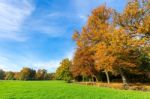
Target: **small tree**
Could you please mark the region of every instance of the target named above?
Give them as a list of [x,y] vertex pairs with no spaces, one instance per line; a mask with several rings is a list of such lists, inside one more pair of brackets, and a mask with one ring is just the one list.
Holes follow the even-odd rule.
[[19,76],[20,80],[34,80],[35,78],[36,71],[32,69],[25,67],[20,71],[20,78]]
[[54,80],[55,78],[55,73],[48,73],[48,77],[50,80]]
[[14,78],[15,73],[14,73],[10,71],[11,72],[6,72],[6,75],[5,80],[15,80],[15,76]]
[[70,70],[71,65],[72,67],[72,62],[67,58],[65,59],[63,59],[61,63],[60,64],[60,65],[56,71],[55,77],[57,78],[55,79],[64,80],[68,82],[71,82],[69,81],[73,78],[72,77]]
[[20,80],[20,72],[14,72],[14,76],[15,80]]
[[48,75],[47,70],[43,69],[39,69],[36,74],[36,79],[39,80],[46,80],[50,79]]

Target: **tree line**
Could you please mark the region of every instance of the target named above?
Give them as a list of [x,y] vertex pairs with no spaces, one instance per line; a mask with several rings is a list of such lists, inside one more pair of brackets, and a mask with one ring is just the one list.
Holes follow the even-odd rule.
[[76,43],[76,49],[72,60],[67,59],[63,59],[60,63],[60,65],[57,69],[55,74],[53,73],[49,73],[44,69],[35,70],[27,67],[25,67],[19,72],[6,72],[0,69],[0,80],[48,80],[50,79],[65,80],[69,83],[71,80],[82,81],[107,81],[108,85],[111,81],[115,81],[119,82],[122,81],[124,85],[128,85],[128,82],[135,82],[139,81],[144,82],[150,82],[150,0],[130,0],[127,4],[122,12],[118,12],[114,9],[110,8],[105,5],[102,5],[92,11],[91,15],[89,16],[86,24],[81,31],[76,31],[73,35],[73,39]]
[[40,69],[36,71],[36,70],[26,67],[25,67],[19,72],[15,72],[9,71],[7,72],[1,69],[0,70],[0,80],[50,80],[54,79],[54,73],[48,73],[46,69]]
[[82,29],[82,31],[76,31],[73,35],[73,40],[75,40],[77,47],[73,58],[71,61],[68,59],[64,59],[61,63],[60,67],[57,69],[56,74],[58,79],[62,79],[66,80],[71,79],[87,81],[101,81],[105,79],[108,83],[117,79],[117,81],[122,81],[125,86],[131,81],[146,81],[150,82],[150,0],[130,0],[127,4],[122,12],[118,12],[114,9],[110,8],[105,5],[102,5],[92,11],[92,14],[88,18],[86,25]]

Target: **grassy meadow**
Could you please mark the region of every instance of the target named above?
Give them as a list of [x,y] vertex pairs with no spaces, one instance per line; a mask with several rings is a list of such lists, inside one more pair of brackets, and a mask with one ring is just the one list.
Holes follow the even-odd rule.
[[0,81],[0,99],[150,99],[150,92],[146,92],[121,90],[106,88],[100,87],[100,88],[92,86],[88,86],[76,84],[71,83],[69,84],[62,81]]

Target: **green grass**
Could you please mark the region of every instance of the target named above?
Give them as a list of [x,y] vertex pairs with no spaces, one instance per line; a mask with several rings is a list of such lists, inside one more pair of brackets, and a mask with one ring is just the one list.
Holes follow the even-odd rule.
[[150,99],[150,92],[129,91],[123,90],[119,90],[107,88],[100,88],[91,86],[87,86],[75,84],[69,84],[62,81],[0,81],[0,99]]

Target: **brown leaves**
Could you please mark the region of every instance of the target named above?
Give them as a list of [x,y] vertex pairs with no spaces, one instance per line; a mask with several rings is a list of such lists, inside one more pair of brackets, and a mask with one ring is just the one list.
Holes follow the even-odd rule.
[[149,20],[150,14],[150,1],[148,0],[143,0],[143,3],[142,0],[131,0],[131,2],[128,2],[128,4],[125,8],[123,12],[124,13],[115,13],[114,18],[114,22],[118,25],[125,29],[126,30],[127,30],[130,35],[133,35],[133,33],[136,34],[140,34],[138,33],[150,36],[149,32],[150,30],[150,18]]
[[98,72],[104,70],[111,72],[118,70],[120,69],[118,68],[125,68],[123,69],[137,67],[139,66],[141,62],[139,58],[142,52],[140,51],[148,44],[145,42],[149,42],[150,30],[150,8],[149,10],[150,1],[148,0],[143,0],[144,2],[140,0],[131,0],[125,8],[123,12],[122,13],[118,13],[114,11],[115,12],[114,14],[112,8],[108,8],[104,5],[103,5],[92,11],[92,15],[90,16],[89,17],[86,26],[84,27],[83,28],[81,32],[75,32],[73,36],[73,37],[77,44],[77,49],[74,57],[73,62],[74,67],[73,68],[75,75],[90,75],[94,73],[96,71]]
[[72,72],[74,76],[84,75],[85,76],[89,76],[93,74],[95,70],[94,65],[93,53],[91,49],[88,47],[84,47],[86,48],[78,48],[76,51],[73,61]]

